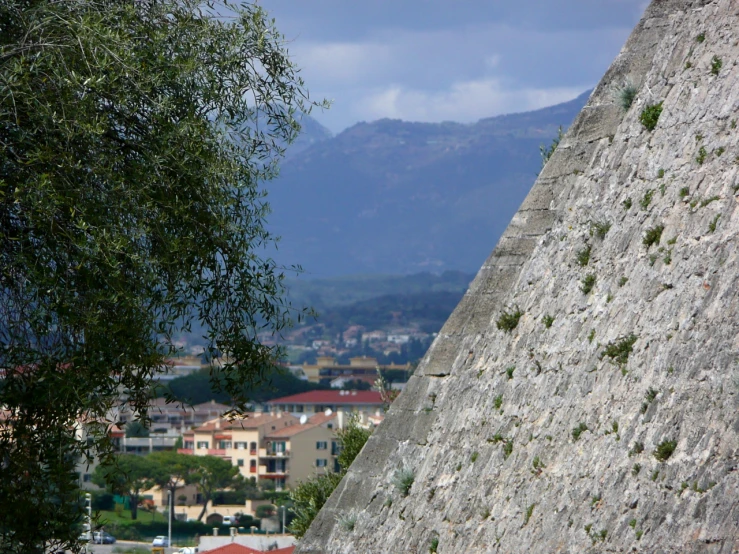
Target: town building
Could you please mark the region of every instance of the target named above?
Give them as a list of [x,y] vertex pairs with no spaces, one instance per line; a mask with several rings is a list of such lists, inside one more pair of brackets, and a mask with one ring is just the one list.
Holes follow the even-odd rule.
[[268,410],[273,411],[286,412],[298,416],[305,414],[311,415],[326,412],[326,411],[347,413],[363,413],[367,415],[373,415],[382,412],[384,404],[380,393],[376,391],[334,390],[324,390],[322,391],[312,391],[271,400],[265,403]]
[[271,480],[278,491],[317,473],[334,470],[337,450],[334,428],[335,414],[317,414],[310,418],[306,416],[299,418],[291,414],[279,412],[274,414],[264,413],[250,413],[243,417],[231,421],[219,418],[189,431],[184,434],[184,448],[177,450],[181,453],[218,456],[231,461],[245,478],[253,477],[258,481]]
[[[164,434],[178,437],[188,429],[202,425],[206,422],[219,417],[232,409],[232,407],[213,401],[206,402],[191,406],[180,402],[167,402],[166,398],[158,398],[150,400],[148,408],[148,415],[151,421],[150,432],[156,434]],[[118,410],[117,417],[118,422],[122,426],[135,420],[135,415],[126,409]]]
[[341,377],[353,380],[377,379],[379,370],[410,370],[410,364],[399,364],[379,365],[375,357],[362,356],[350,358],[349,364],[339,364],[333,356],[319,356],[314,364],[304,363],[301,367],[308,381],[328,385],[334,379]]

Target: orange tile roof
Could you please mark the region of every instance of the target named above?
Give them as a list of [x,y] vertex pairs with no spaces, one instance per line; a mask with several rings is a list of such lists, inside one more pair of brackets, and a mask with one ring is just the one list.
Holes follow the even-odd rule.
[[291,425],[294,422],[298,422],[296,418],[288,414],[282,414],[274,415],[263,413],[247,413],[244,417],[233,420],[220,418],[209,421],[192,431],[199,433],[205,432],[222,431],[245,429],[255,429],[260,426],[278,421],[287,423]]
[[305,423],[296,422],[295,424],[278,430],[270,432],[265,435],[268,438],[285,438],[294,436],[309,429],[312,429],[332,420],[337,418],[337,414],[334,413],[329,415],[322,413],[311,416]]
[[319,425],[327,422],[337,418],[337,414],[334,413],[327,415],[324,413],[315,414],[308,419],[308,423],[316,424]]

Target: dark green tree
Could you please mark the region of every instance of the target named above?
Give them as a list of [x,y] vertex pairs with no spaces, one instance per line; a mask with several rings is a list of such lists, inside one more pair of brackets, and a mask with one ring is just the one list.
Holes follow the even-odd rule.
[[160,467],[147,456],[125,454],[116,457],[112,464],[104,465],[98,465],[92,475],[92,483],[107,489],[114,493],[129,497],[130,502],[131,520],[137,520],[137,509],[141,492],[149,489],[154,486],[157,472],[161,471]]
[[201,521],[206,512],[208,502],[212,499],[216,491],[239,486],[239,482],[243,480],[239,472],[238,467],[232,465],[231,462],[215,456],[195,456],[193,468],[187,479],[188,483],[195,484],[203,500],[203,507],[198,517],[198,521]]
[[204,330],[207,357],[222,352],[228,360],[214,385],[243,406],[245,383],[258,382],[275,358],[276,348],[261,344],[257,333],[279,333],[295,314],[283,300],[283,271],[265,253],[274,240],[263,225],[268,208],[262,183],[274,175],[280,154],[299,132],[299,114],[310,110],[307,92],[285,48],[285,42],[260,7],[249,5],[218,7],[210,0],[0,0],[0,380],[0,403],[9,415],[0,431],[0,506],[14,506],[0,511],[0,551],[9,553],[78,548],[77,540],[82,513],[75,463],[93,455],[108,463],[113,450],[108,434],[113,406],[121,400],[144,421],[154,375],[177,349],[172,337],[196,323]]
[[176,490],[189,483],[192,478],[192,474],[198,469],[198,463],[195,456],[185,454],[181,454],[174,451],[160,451],[147,455],[149,462],[153,465],[152,474],[154,484],[164,491],[168,491],[167,501],[173,520],[174,518],[174,506],[176,499]]

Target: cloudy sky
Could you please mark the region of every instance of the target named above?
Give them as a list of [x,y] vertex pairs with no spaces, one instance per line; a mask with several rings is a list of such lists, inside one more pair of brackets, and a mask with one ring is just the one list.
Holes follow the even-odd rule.
[[326,113],[313,113],[319,121],[336,133],[359,121],[370,121],[386,117],[417,121],[473,121],[498,114],[529,110],[568,100],[595,85],[613,60],[649,2],[645,0],[260,0],[260,4],[276,19],[277,26],[290,42],[289,48],[313,96],[331,99],[334,106]]

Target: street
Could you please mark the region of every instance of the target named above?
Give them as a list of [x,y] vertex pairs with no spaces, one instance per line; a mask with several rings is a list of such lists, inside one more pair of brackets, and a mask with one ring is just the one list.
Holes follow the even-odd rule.
[[[111,545],[89,544],[87,548],[87,553],[92,554],[124,554],[129,551],[138,553],[145,549],[147,552],[151,552],[152,547],[151,542],[117,541],[116,543]],[[166,554],[171,554],[176,553],[179,549],[179,547],[165,548]],[[138,548],[138,551],[134,550]]]

